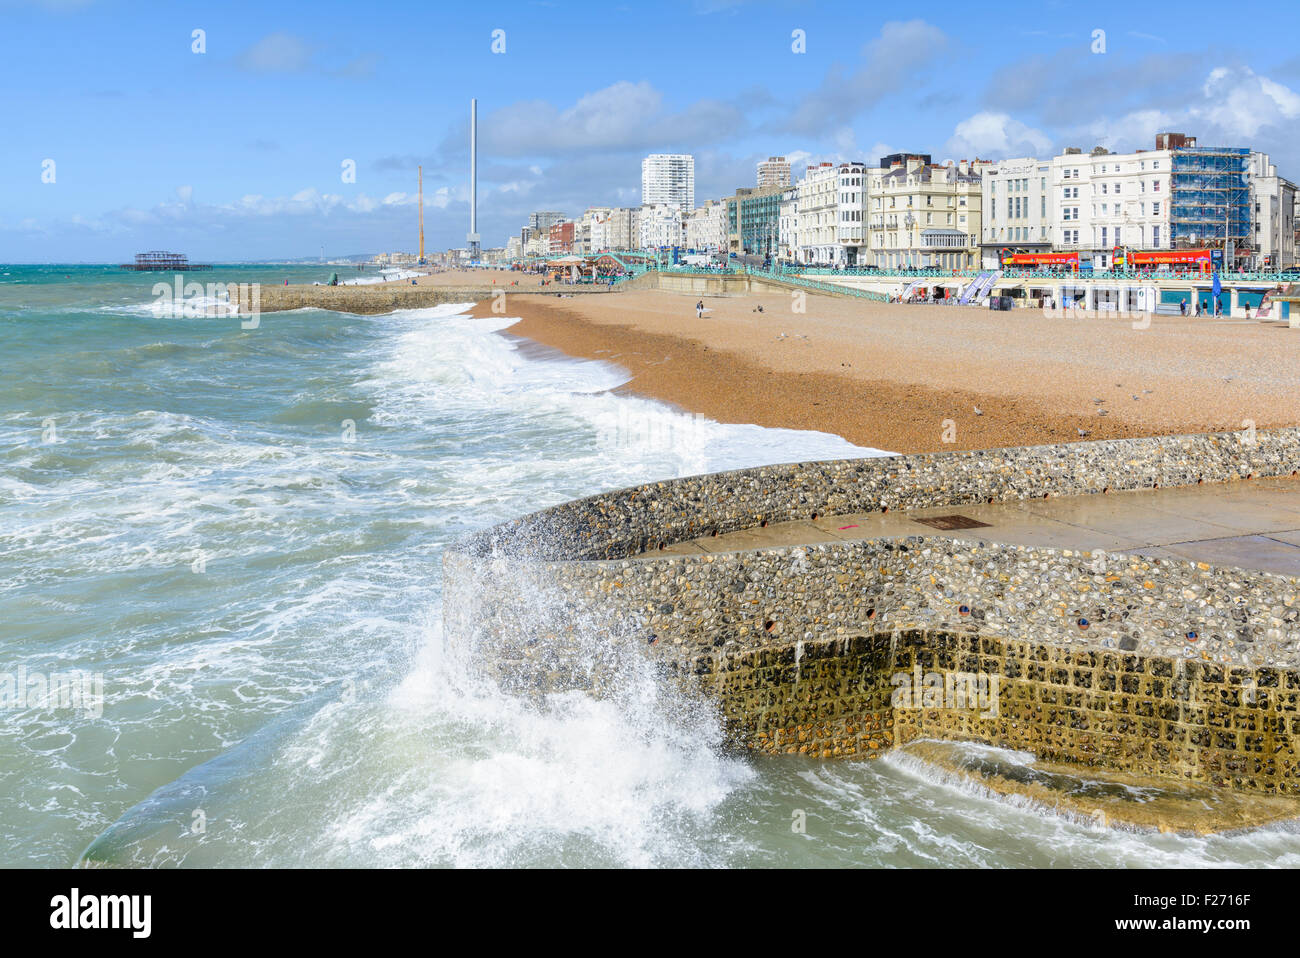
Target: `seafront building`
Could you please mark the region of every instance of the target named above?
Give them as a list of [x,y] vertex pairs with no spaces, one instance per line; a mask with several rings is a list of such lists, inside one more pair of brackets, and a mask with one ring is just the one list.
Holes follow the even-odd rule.
[[726,215],[727,247],[730,252],[739,255],[761,256],[773,260],[777,259],[780,215],[782,196],[786,189],[778,186],[761,188],[739,188],[733,196],[726,198]]
[[757,187],[740,187],[733,195],[694,206],[694,160],[690,154],[650,154],[642,162],[642,206],[620,208],[590,207],[574,222],[558,211],[535,211],[508,247],[522,257],[576,252],[586,256],[605,250],[682,248],[762,257],[774,262],[831,267],[993,269],[1008,262],[1078,270],[1188,263],[1188,255],[1229,268],[1284,268],[1296,265],[1300,256],[1300,190],[1280,174],[1269,156],[1244,146],[1200,146],[1194,136],[1173,132],[1157,134],[1154,148],[1116,154],[1100,146],[1088,152],[1073,147],[1056,156],[934,163],[929,153],[898,153],[883,157],[875,167],[859,161],[813,163],[793,182],[787,158],[775,155],[757,164]]
[[552,255],[574,253],[575,233],[576,224],[572,221],[563,221],[550,225],[548,232],[547,254]]
[[981,202],[982,219],[981,236],[982,266],[992,268],[999,264],[999,250],[1007,249],[1019,252],[1046,254],[1052,251],[1052,219],[1049,201],[1051,166],[1049,161],[1027,157],[1004,160],[993,164],[983,170],[981,178],[982,191]]
[[684,216],[681,208],[676,203],[656,203],[642,206],[639,219],[639,249],[655,249],[679,247],[684,246]]
[[589,207],[582,215],[577,222],[575,233],[574,252],[585,256],[608,247],[603,245],[604,231],[600,231],[601,246],[596,243],[597,224],[602,223],[607,219],[610,212],[609,207]]
[[1264,268],[1295,264],[1297,260],[1297,219],[1296,214],[1298,193],[1294,183],[1278,175],[1276,167],[1267,154],[1251,152],[1249,176],[1254,233],[1252,247],[1256,264]]
[[893,154],[881,159],[880,167],[869,171],[867,264],[881,268],[922,268],[967,269],[979,266],[980,252],[982,188],[981,173],[992,164],[985,161],[933,164],[928,154]]
[[798,199],[799,192],[797,186],[792,186],[782,191],[779,213],[778,240],[778,259],[783,263],[794,263],[798,261],[799,234]]
[[[1157,150],[1115,155],[1099,147],[1086,155],[1073,147],[1051,161],[1053,249],[1059,252],[1086,252],[1092,254],[1093,268],[1109,268],[1117,255],[1122,256],[1124,249],[1172,249],[1171,208],[1171,150]],[[1245,193],[1239,201],[1244,209]]]
[[837,262],[851,268],[865,262],[867,249],[866,240],[866,213],[868,182],[868,169],[863,162],[841,163],[837,169],[837,240],[839,248],[837,252]]
[[688,248],[696,251],[713,252],[724,252],[727,247],[727,206],[724,200],[709,200],[706,204],[694,210],[686,221],[685,243]]
[[557,211],[539,211],[529,214],[528,228],[534,231],[543,231],[548,230],[550,226],[556,223],[561,222],[565,219],[565,215],[561,212]]
[[591,214],[587,234],[587,255],[608,250],[612,248],[609,241],[609,224],[612,210],[605,208],[587,211]]
[[807,168],[797,187],[796,215],[798,222],[798,252],[796,258],[799,263],[817,265],[834,265],[838,264],[839,248],[837,227],[838,213],[838,171],[832,163],[822,162]]
[[674,205],[681,211],[689,212],[695,208],[694,156],[689,154],[651,154],[642,161],[642,207]]
[[783,156],[774,156],[757,164],[756,188],[777,187],[787,188],[791,186],[791,163]]
[[614,250],[628,250],[640,248],[640,221],[641,211],[639,207],[622,207],[612,209],[606,223],[607,248]]

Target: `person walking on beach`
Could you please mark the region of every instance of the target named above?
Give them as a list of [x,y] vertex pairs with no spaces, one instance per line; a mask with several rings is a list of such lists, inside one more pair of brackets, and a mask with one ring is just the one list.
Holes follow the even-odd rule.
[[704,309],[704,305],[702,300],[698,301],[696,306],[697,314],[697,318],[702,318],[702,314]]

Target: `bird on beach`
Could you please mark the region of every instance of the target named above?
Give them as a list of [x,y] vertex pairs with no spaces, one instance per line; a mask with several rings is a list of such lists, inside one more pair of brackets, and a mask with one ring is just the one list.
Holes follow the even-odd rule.
[[1102,409],[1097,411],[1099,416],[1104,416],[1108,415],[1108,410]]
[[977,416],[982,416],[983,412],[978,406],[974,406],[974,414]]
[[1088,436],[1091,431],[1080,428],[1079,427],[1076,431],[1081,438]]

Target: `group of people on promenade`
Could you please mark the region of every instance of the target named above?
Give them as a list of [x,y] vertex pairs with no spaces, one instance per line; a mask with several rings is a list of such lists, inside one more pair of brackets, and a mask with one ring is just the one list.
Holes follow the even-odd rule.
[[[1193,315],[1199,317],[1206,314],[1207,309],[1199,299],[1195,302],[1193,308],[1194,312],[1189,313],[1189,306],[1188,301],[1185,297],[1179,304],[1180,310],[1180,314],[1183,316]],[[1214,302],[1214,310],[1213,315],[1217,317],[1223,315],[1223,308],[1221,299],[1216,298]]]

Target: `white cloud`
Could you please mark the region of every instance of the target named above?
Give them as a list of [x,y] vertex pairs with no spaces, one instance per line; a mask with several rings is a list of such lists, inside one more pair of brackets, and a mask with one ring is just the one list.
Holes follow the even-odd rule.
[[1220,68],[1211,71],[1202,88],[1206,103],[1192,105],[1190,113],[1229,137],[1248,138],[1255,136],[1263,127],[1287,124],[1300,117],[1300,95],[1283,84],[1258,75],[1248,68]]
[[997,159],[1013,156],[1035,155],[1050,152],[1052,145],[1052,139],[1040,130],[1032,128],[1004,113],[983,111],[957,123],[952,136],[945,145],[943,154],[956,158],[972,159],[976,158]]
[[[745,122],[741,111],[729,104],[709,99],[698,100],[678,113],[666,109],[661,92],[647,82],[622,81],[584,95],[563,111],[547,101],[519,101],[492,113],[480,122],[480,149],[499,156],[541,156],[593,151],[612,152],[649,148],[668,148],[672,143],[684,146],[714,142],[741,129]],[[464,141],[457,135],[444,144],[444,152],[459,153]]]
[[872,106],[906,87],[910,79],[949,47],[949,39],[941,29],[923,20],[916,19],[908,21],[889,21],[882,26],[880,35],[863,47],[864,63],[850,74],[839,64],[831,66],[818,89],[803,97],[783,125],[790,130],[810,135],[819,135],[831,127],[845,123]]
[[1095,146],[1102,146],[1114,152],[1125,152],[1138,148],[1154,148],[1155,135],[1160,132],[1184,130],[1189,133],[1195,132],[1186,128],[1187,119],[1186,115],[1175,115],[1161,110],[1146,109],[1132,111],[1119,117],[1101,117],[1083,126],[1070,129],[1066,133],[1069,144],[1087,150]]

